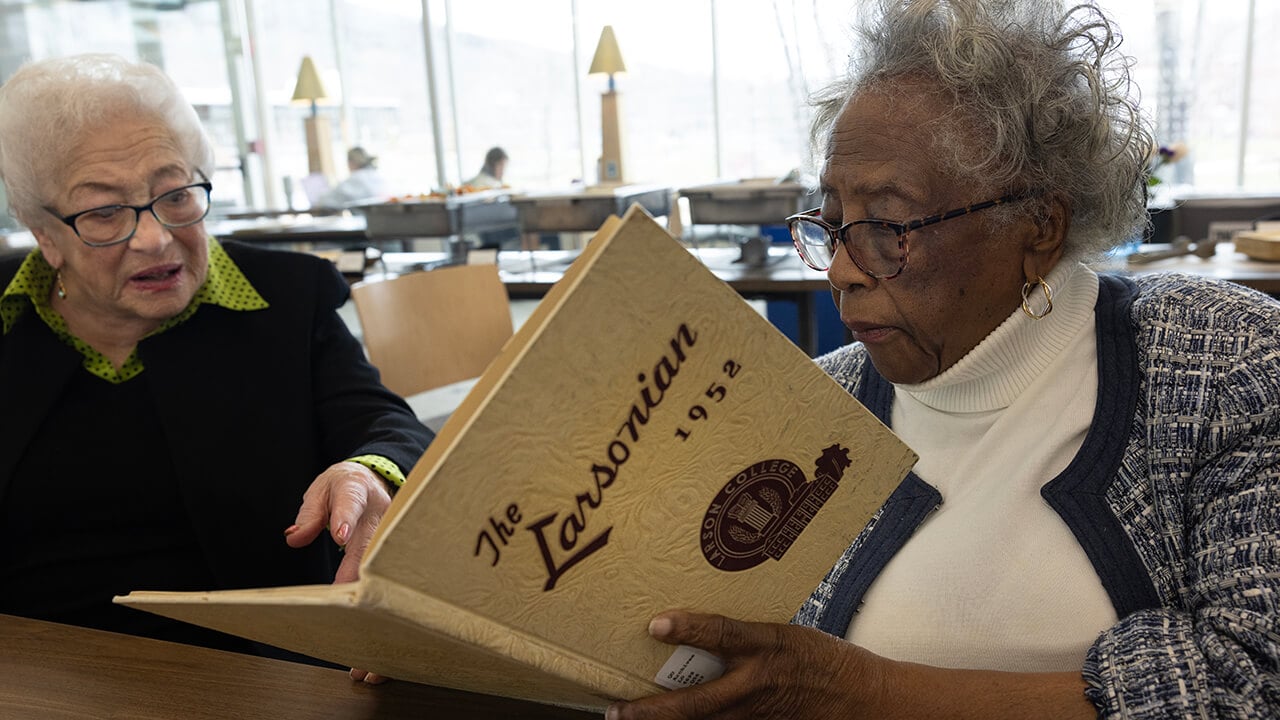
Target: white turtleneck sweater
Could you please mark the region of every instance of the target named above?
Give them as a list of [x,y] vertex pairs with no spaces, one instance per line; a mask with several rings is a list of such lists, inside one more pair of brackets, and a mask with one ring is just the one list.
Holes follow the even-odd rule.
[[1094,308],[1099,289],[1097,275],[1084,265],[1064,261],[1048,275],[1053,292],[1053,311],[1037,322],[1018,309],[964,358],[935,378],[919,384],[895,386],[892,429],[920,455],[916,475],[939,490],[944,501],[892,559],[870,587],[846,634],[848,639],[886,657],[940,666],[1025,671],[1078,670],[1097,635],[1117,621],[1115,611],[1092,565],[1066,525],[1040,495],[1040,489],[1067,467],[1082,445],[1094,411],[1098,382]]

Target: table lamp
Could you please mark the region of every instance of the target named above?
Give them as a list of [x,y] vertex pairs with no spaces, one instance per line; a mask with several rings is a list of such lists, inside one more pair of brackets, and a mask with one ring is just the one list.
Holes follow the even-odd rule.
[[332,135],[328,118],[319,116],[317,110],[317,101],[328,98],[323,86],[313,60],[308,56],[304,56],[301,65],[292,98],[294,103],[309,102],[311,112],[304,122],[308,159],[309,173],[314,174],[318,173],[330,179],[335,176],[332,152]]
[[602,31],[588,74],[608,74],[608,88],[602,95],[601,103],[602,125],[602,151],[598,169],[599,184],[620,184],[624,182],[623,139],[619,114],[619,97],[615,87],[614,74],[626,70],[612,27],[606,24]]

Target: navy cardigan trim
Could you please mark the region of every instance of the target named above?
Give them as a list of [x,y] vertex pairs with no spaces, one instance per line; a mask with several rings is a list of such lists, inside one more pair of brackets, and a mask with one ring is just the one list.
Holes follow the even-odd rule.
[[[1106,500],[1106,491],[1121,464],[1135,414],[1140,383],[1136,344],[1129,313],[1138,288],[1130,280],[1101,275],[1096,309],[1099,385],[1093,421],[1081,449],[1064,471],[1042,488],[1042,496],[1067,524],[1090,559],[1120,618],[1140,609],[1159,606],[1159,600],[1147,569]],[[867,589],[925,518],[943,501],[940,493],[911,472],[890,497],[843,573],[834,583],[830,601],[816,627],[830,634],[843,637]],[[869,361],[864,363],[856,392],[857,399],[890,428],[894,390]]]
[[[938,491],[920,479],[914,472],[910,472],[885,503],[874,525],[864,538],[863,544],[846,570],[835,582],[829,604],[817,624],[818,629],[842,638],[867,589],[893,556],[898,552],[929,513],[939,505],[942,499]],[[882,377],[869,361],[864,364],[856,396],[879,420],[889,427],[894,387]]]
[[1134,329],[1130,320],[1130,310],[1138,289],[1131,280],[1105,275],[1100,278],[1096,318],[1098,365],[1098,393],[1093,420],[1081,449],[1062,473],[1043,487],[1040,493],[1068,525],[1096,570],[1119,618],[1136,611],[1161,606],[1150,575],[1136,549],[1107,500],[1107,490],[1120,468],[1130,436],[1137,406],[1141,380]]
[[911,471],[886,502],[879,517],[864,539],[864,543],[845,571],[834,584],[831,598],[816,626],[820,630],[838,637],[844,637],[850,623],[868,588],[894,555],[898,552],[929,513],[937,507],[941,500],[941,494]]

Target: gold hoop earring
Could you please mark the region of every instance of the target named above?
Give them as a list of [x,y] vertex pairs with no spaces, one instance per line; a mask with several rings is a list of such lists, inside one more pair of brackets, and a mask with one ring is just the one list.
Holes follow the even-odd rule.
[[[1034,282],[1030,281],[1025,282],[1021,290],[1022,300],[1021,309],[1028,316],[1035,320],[1041,319],[1048,315],[1053,309],[1053,290],[1042,277],[1038,276]],[[1032,310],[1030,306],[1030,295],[1036,285],[1041,288],[1045,301],[1045,307],[1038,313]]]
[[55,276],[56,288],[56,293],[59,299],[66,299],[67,295],[66,289],[62,281],[60,271],[58,271]]

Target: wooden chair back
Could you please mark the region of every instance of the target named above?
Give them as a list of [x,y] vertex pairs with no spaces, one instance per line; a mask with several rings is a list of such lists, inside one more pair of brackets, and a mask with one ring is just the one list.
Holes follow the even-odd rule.
[[384,385],[403,397],[480,375],[513,332],[509,301],[495,265],[463,265],[407,274],[388,280],[356,283],[351,292],[363,333],[363,340],[372,364],[380,370]]

